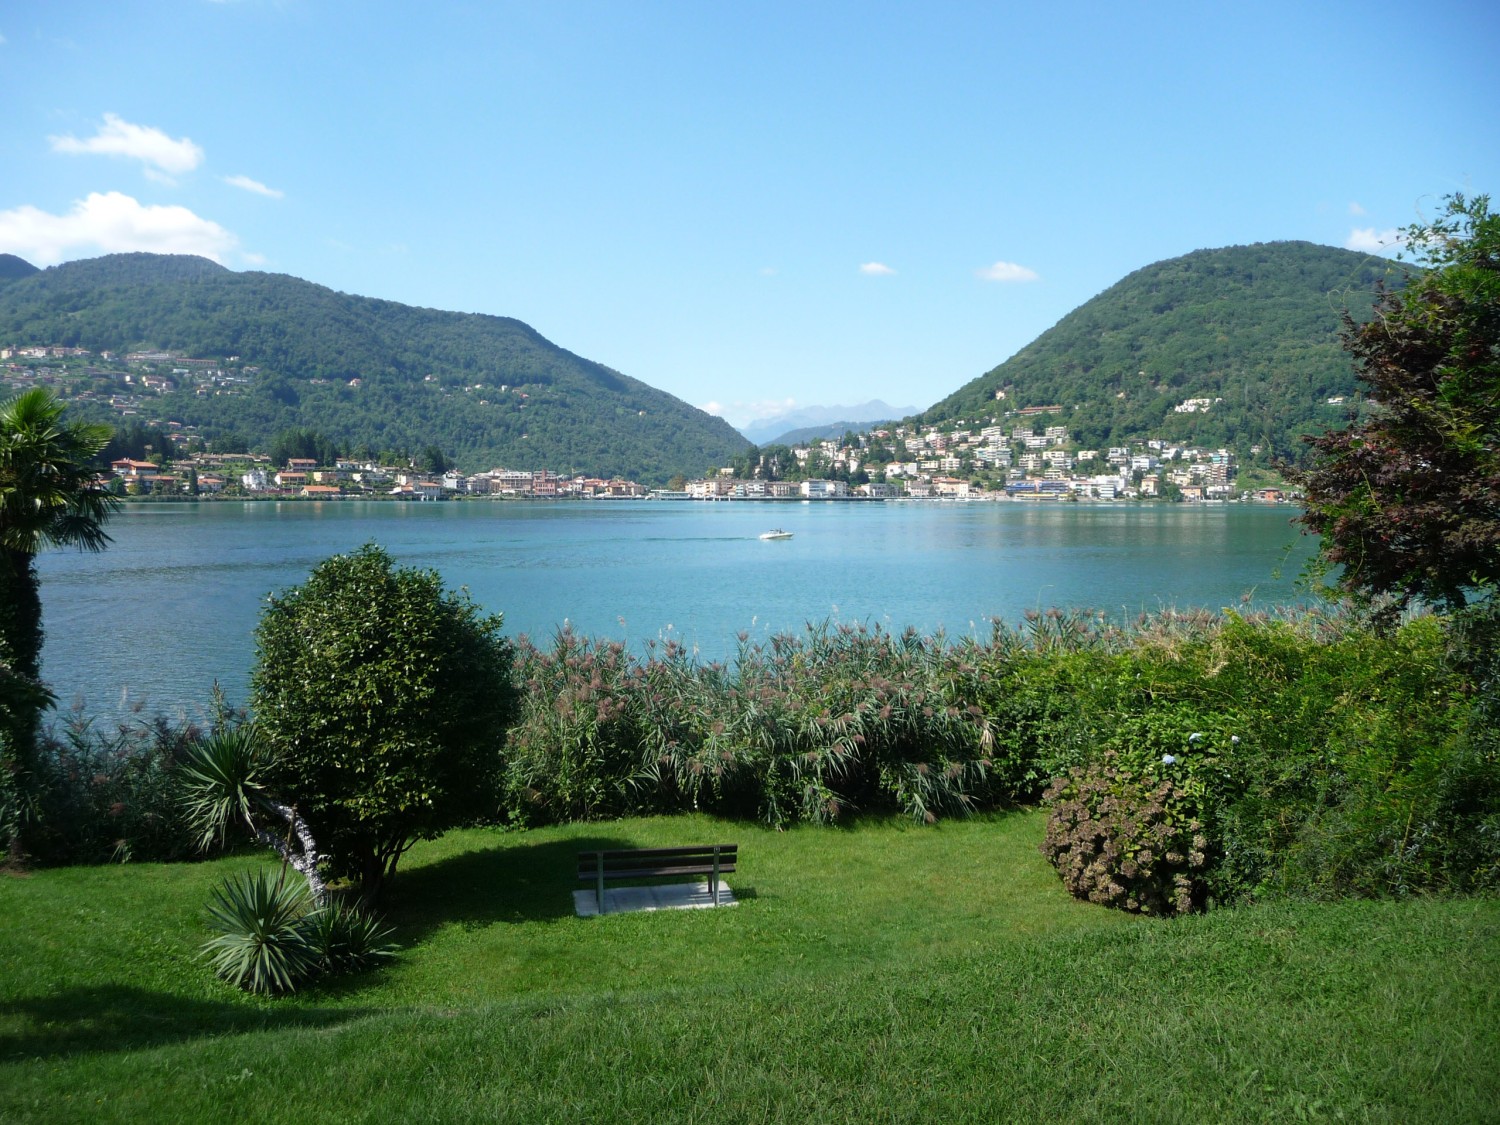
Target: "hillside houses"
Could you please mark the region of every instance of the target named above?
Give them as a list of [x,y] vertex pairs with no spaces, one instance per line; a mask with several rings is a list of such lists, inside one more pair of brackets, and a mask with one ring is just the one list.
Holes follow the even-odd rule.
[[[1060,407],[1013,408],[993,417],[936,425],[888,425],[842,440],[822,439],[779,450],[775,466],[758,460],[722,467],[670,493],[658,489],[652,495],[704,500],[901,499],[1027,500],[1063,498],[1097,500],[1159,499],[1216,501],[1238,497],[1236,462],[1231,450],[1195,448],[1155,437],[1107,448],[1084,448],[1060,417]],[[634,481],[562,475],[545,468],[494,468],[480,473],[419,474],[408,466],[346,461],[324,466],[307,457],[274,466],[261,456],[189,453],[205,443],[192,427],[159,419],[158,396],[188,390],[198,395],[240,394],[258,371],[231,355],[221,360],[163,352],[89,353],[83,349],[29,346],[0,348],[0,383],[7,387],[50,386],[71,402],[92,403],[95,416],[106,410],[122,422],[155,427],[161,448],[147,447],[153,463],[112,468],[119,487],[130,493],[186,492],[307,498],[385,497],[426,501],[475,496],[521,499],[607,499],[645,497],[648,491]],[[1178,413],[1214,410],[1214,399],[1184,399]]]
[[1052,407],[1016,412],[1020,424],[957,425],[946,429],[902,425],[871,431],[848,444],[822,439],[789,450],[804,479],[797,481],[745,480],[733,466],[710,478],[689,483],[683,496],[695,499],[832,498],[1019,500],[1168,498],[1195,502],[1232,499],[1236,466],[1229,450],[1192,448],[1157,439],[1105,449],[1080,449],[1067,426],[1051,422]]

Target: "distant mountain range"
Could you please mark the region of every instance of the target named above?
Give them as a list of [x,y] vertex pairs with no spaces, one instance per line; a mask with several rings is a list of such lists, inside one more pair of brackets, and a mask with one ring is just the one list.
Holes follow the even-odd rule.
[[1005,417],[1064,423],[1079,444],[1102,448],[1148,437],[1295,459],[1303,450],[1297,435],[1339,424],[1358,387],[1339,336],[1342,315],[1369,317],[1378,281],[1401,285],[1406,267],[1364,254],[1302,242],[1276,242],[1193,252],[1137,270],[1078,308],[1009,359],[922,412],[877,401],[852,406],[806,407],[746,426],[742,432],[672,396],[557,346],[515,319],[423,309],[341,293],[286,275],[230,271],[202,257],[118,254],[39,270],[13,255],[0,255],[0,343],[78,346],[96,350],[157,350],[233,362],[244,380],[227,393],[171,392],[149,402],[162,419],[195,425],[206,435],[266,449],[288,429],[314,430],[352,450],[439,449],[470,471],[502,466],[625,476],[653,485],[727,464],[748,447],[832,436],[911,416],[929,426]]
[[893,407],[879,399],[852,406],[807,406],[763,419],[739,428],[739,432],[757,445],[789,444],[795,441],[840,436],[847,431],[868,429],[871,424],[903,418],[916,413],[920,407]]
[[1259,447],[1269,456],[1297,458],[1304,448],[1297,435],[1339,425],[1357,390],[1354,368],[1338,337],[1344,312],[1360,322],[1370,317],[1378,281],[1402,285],[1408,267],[1361,253],[1303,242],[1276,242],[1194,252],[1139,269],[1076,309],[1018,353],[929,408],[918,420],[931,425],[997,416],[1008,410],[1056,406],[1048,422],[1067,425],[1073,437],[1084,446],[1104,447],[1152,436],[1208,447]]
[[208,437],[232,438],[263,450],[288,429],[314,430],[351,449],[419,451],[434,445],[470,472],[501,466],[628,477],[651,485],[727,463],[748,444],[729,424],[653,387],[558,347],[518,320],[424,309],[338,292],[294,277],[260,272],[234,272],[204,258],[137,253],[77,261],[39,271],[13,255],[0,256],[0,342],[128,351],[162,351],[215,360],[237,357],[233,367],[249,377],[234,393],[202,394],[179,390],[149,401],[162,419],[195,425]]

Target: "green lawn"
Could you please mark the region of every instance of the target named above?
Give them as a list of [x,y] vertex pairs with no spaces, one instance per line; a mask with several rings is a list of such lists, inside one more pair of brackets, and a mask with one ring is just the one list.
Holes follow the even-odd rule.
[[[195,957],[211,884],[252,857],[199,865],[60,869],[0,879],[0,1121],[309,1121],[592,1120],[881,1121],[1341,1119],[1397,1121],[1494,1121],[1500,1086],[1500,903],[1490,899],[1266,905],[1167,922],[1132,918],[1070,900],[1037,852],[1041,815],[1025,813],[923,828],[892,822],[780,832],[698,818],[638,820],[509,834],[463,831],[415,849],[392,887],[392,915],[404,950],[393,968],[270,1002],[222,986]],[[576,919],[571,906],[574,852],[589,847],[718,842],[741,844],[736,908]]]

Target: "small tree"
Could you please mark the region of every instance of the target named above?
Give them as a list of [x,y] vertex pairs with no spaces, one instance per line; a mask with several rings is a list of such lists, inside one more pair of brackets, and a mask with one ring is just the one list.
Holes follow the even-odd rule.
[[436,571],[396,567],[387,553],[372,544],[319,564],[304,585],[270,599],[256,632],[258,658],[252,681],[252,708],[271,755],[264,782],[316,829],[326,862],[338,873],[359,878],[366,900],[373,900],[412,843],[493,811],[491,779],[499,768],[504,735],[515,709],[511,644],[501,636],[501,616],[482,616],[468,596],[446,592]]
[[1488,197],[1452,195],[1438,221],[1408,227],[1404,244],[1430,268],[1398,291],[1381,290],[1373,319],[1361,326],[1345,315],[1343,339],[1373,400],[1368,418],[1308,440],[1314,451],[1311,468],[1291,474],[1306,494],[1303,527],[1322,536],[1321,563],[1342,568],[1337,586],[1359,599],[1375,603],[1387,620],[1414,599],[1455,610],[1493,591],[1500,578],[1500,293],[1500,215],[1490,214]]
[[102,527],[119,502],[97,483],[95,457],[109,439],[109,427],[66,422],[63,403],[50,391],[38,387],[0,403],[0,664],[8,669],[0,700],[0,829],[5,835],[11,862],[22,861],[22,832],[31,802],[30,779],[42,710],[52,701],[39,682],[43,633],[41,597],[34,556],[46,547],[69,545],[97,552],[110,542]]

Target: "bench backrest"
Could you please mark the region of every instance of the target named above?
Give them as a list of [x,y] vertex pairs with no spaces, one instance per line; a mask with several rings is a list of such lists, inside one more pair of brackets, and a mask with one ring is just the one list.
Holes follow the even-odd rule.
[[587,881],[599,879],[601,868],[606,881],[630,878],[646,878],[711,874],[716,870],[721,874],[734,873],[737,854],[737,844],[708,846],[578,852],[578,879]]

